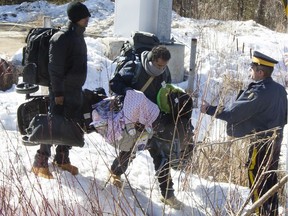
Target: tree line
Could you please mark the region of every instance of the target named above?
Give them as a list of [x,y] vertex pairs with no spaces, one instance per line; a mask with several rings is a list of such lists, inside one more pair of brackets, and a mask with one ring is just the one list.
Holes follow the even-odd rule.
[[[287,32],[287,16],[285,15],[284,2],[288,0],[217,0],[219,1],[212,0],[173,0],[173,10],[177,12],[181,16],[189,18],[198,19],[208,19],[225,20],[223,21],[232,20],[242,21],[249,20],[253,20],[262,25],[279,32]],[[20,4],[26,1],[20,0],[0,0],[0,5]],[[59,4],[62,4],[70,2],[70,0],[48,0],[48,2]],[[32,2],[37,0],[29,0],[26,2]],[[110,0],[114,2],[116,0]]]
[[260,24],[269,28],[276,31],[283,32],[287,32],[287,17],[285,13],[284,1],[288,1],[286,0],[221,0],[216,1],[214,0],[173,0],[173,10],[177,12],[180,16],[192,18],[197,19],[203,19],[230,20],[235,20],[240,21],[253,20]]

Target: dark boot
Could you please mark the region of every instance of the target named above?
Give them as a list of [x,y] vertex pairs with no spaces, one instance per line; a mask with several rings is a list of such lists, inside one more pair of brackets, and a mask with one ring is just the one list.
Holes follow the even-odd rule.
[[33,166],[31,171],[37,176],[49,179],[53,179],[53,175],[52,174],[49,170],[48,165],[48,158],[49,158],[46,154],[42,153],[38,150],[35,156]]
[[63,170],[70,172],[73,175],[77,175],[79,172],[77,167],[72,165],[71,165],[69,157],[69,150],[72,148],[69,146],[57,146],[56,150],[56,154],[53,163],[55,165]]
[[66,164],[70,163],[69,155],[69,151],[70,147],[68,146],[59,146],[59,144],[56,148],[56,154],[54,158],[54,162],[56,162],[58,164]]

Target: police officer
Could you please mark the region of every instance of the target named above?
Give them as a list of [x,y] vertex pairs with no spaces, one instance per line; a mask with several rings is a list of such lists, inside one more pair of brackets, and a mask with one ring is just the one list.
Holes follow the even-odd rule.
[[[230,107],[225,107],[211,106],[208,102],[204,101],[201,107],[201,112],[210,115],[227,122],[227,135],[235,137],[242,137],[246,135],[255,134],[254,138],[250,139],[250,143],[249,156],[247,164],[248,170],[249,185],[252,197],[252,202],[255,202],[277,183],[277,171],[284,126],[286,123],[287,97],[286,89],[283,86],[276,82],[271,77],[274,67],[278,62],[270,57],[259,52],[255,51],[253,55],[250,71],[251,77],[254,81],[248,87],[236,100]],[[276,192],[261,206],[254,212],[261,215],[278,215],[278,196]],[[277,128],[277,130],[269,130]]]

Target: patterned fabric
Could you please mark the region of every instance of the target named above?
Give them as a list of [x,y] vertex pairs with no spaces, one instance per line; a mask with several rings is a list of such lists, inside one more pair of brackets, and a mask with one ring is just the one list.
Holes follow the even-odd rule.
[[125,124],[138,122],[142,124],[147,128],[151,128],[153,123],[159,115],[160,111],[157,105],[150,101],[142,92],[134,90],[128,90],[125,97],[124,102],[123,109],[125,120]]
[[119,112],[112,111],[110,110],[111,98],[105,99],[95,105],[95,108],[92,113],[93,122],[89,125],[93,125],[97,130],[97,127],[107,126],[106,134],[100,134],[105,138],[108,143],[112,144],[116,141],[120,141],[122,137],[122,133],[125,128],[126,124],[129,124],[138,122],[142,124],[147,128],[151,128],[153,123],[159,115],[160,111],[157,105],[150,101],[142,92],[134,90],[128,90],[125,97],[123,107]]

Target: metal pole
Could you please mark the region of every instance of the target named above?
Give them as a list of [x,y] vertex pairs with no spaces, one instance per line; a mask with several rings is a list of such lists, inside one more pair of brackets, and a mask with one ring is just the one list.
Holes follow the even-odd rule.
[[192,93],[194,91],[194,87],[195,71],[196,51],[197,43],[197,39],[193,38],[192,38],[191,42],[190,59],[190,63],[189,74],[188,83],[187,92]]

